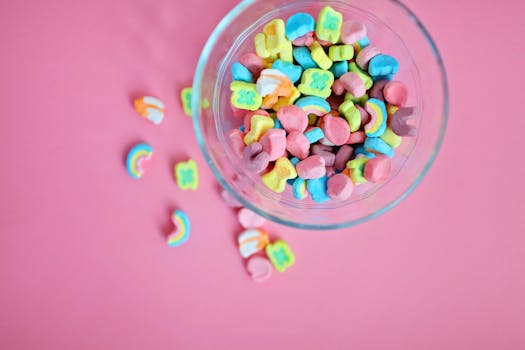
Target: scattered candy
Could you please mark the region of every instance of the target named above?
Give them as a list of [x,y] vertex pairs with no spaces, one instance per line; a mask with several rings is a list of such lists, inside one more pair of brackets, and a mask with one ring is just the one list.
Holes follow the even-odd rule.
[[148,96],[144,96],[139,98],[134,101],[134,107],[138,114],[152,122],[157,125],[161,123],[164,117],[164,112],[165,108],[164,103],[160,100],[154,97]]
[[279,240],[266,246],[266,252],[275,269],[279,272],[283,272],[294,264],[295,260],[295,256],[287,244],[283,240]]
[[406,85],[393,79],[399,68],[399,63],[394,57],[381,52],[381,48],[371,45],[365,25],[352,19],[343,21],[343,15],[327,5],[318,14],[317,21],[308,13],[295,13],[287,19],[275,19],[266,24],[261,32],[254,36],[255,53],[245,53],[232,65],[231,102],[234,115],[244,119],[228,134],[232,148],[251,172],[261,174],[261,180],[272,192],[283,193],[289,183],[294,199],[302,200],[309,196],[313,202],[322,203],[329,200],[345,201],[353,194],[354,187],[366,182],[383,181],[389,177],[394,150],[402,144],[403,137],[416,135],[417,129],[410,121],[416,117],[416,107],[406,107],[408,92]]
[[180,189],[185,190],[196,190],[198,187],[198,170],[196,162],[192,159],[185,162],[180,162],[175,165],[175,175],[177,184]]
[[257,256],[253,256],[248,260],[246,264],[246,268],[250,275],[253,281],[258,283],[263,282],[270,278],[273,272],[272,263],[267,259],[263,257]]
[[269,243],[269,239],[268,235],[265,231],[258,229],[247,229],[238,236],[238,241],[239,249],[240,253],[243,258],[247,258],[265,248]]
[[184,113],[188,116],[192,117],[192,103],[191,105],[192,97],[192,87],[186,87],[181,90],[181,94],[180,95]]
[[249,209],[245,208],[243,208],[239,210],[238,215],[238,220],[242,227],[246,228],[247,229],[254,228],[258,228],[262,226],[266,221],[266,219],[260,216],[254,212]]
[[141,143],[134,146],[129,152],[127,156],[126,165],[127,170],[129,175],[134,178],[138,179],[142,177],[144,173],[146,164],[151,160],[153,154],[153,150],[149,144]]
[[180,210],[176,210],[171,214],[171,219],[174,225],[174,229],[172,233],[168,235],[167,244],[171,247],[175,247],[180,245],[184,243],[188,240],[190,233],[190,223],[189,219],[185,213]]

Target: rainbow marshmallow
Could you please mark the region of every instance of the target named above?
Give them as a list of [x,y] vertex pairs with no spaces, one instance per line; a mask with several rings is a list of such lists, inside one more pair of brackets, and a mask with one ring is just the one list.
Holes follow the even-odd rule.
[[330,106],[328,102],[324,99],[320,97],[314,96],[309,96],[298,99],[294,104],[304,110],[308,114],[314,114],[318,116],[322,116],[330,112]]
[[180,245],[184,243],[188,240],[190,232],[190,223],[189,219],[185,213],[180,210],[177,210],[172,213],[171,218],[173,223],[175,227],[172,233],[168,236],[167,243],[170,247],[175,247]]
[[152,158],[153,150],[149,144],[141,143],[136,145],[129,151],[126,162],[126,167],[128,172],[130,176],[136,179],[141,178],[144,173],[144,167],[147,162]]
[[365,125],[365,132],[368,137],[379,137],[383,135],[386,129],[387,123],[387,113],[385,103],[382,101],[374,98],[367,100],[365,107],[366,111],[370,114],[371,118],[370,122]]

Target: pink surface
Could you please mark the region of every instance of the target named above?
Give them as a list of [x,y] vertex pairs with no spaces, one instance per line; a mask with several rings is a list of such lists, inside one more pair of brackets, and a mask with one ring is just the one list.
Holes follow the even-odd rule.
[[[190,121],[179,107],[177,92],[191,81],[196,60],[209,33],[236,1],[69,1],[4,1],[0,6],[0,65],[2,112],[1,138],[6,147],[0,179],[0,349],[10,349],[383,349],[525,349],[525,239],[523,142],[523,64],[525,57],[521,1],[499,1],[498,6],[478,0],[407,1],[434,36],[447,64],[451,88],[450,124],[442,151],[424,183],[398,207],[373,221],[354,228],[329,233],[299,232],[269,224],[269,231],[287,240],[297,256],[296,265],[284,274],[277,274],[261,286],[250,281],[234,244],[234,235],[241,230],[232,211],[222,204],[215,183],[196,146]],[[127,176],[123,164],[126,150],[136,141],[148,141],[155,149],[155,158],[144,178],[138,182]],[[169,113],[160,128],[136,116],[129,101],[144,92],[164,98]],[[180,206],[192,217],[193,231],[189,241],[181,248],[167,248],[163,236],[171,230],[169,213]],[[193,156],[200,165],[201,185],[197,193],[177,189],[172,176],[173,163]],[[196,11],[205,8],[206,14],[196,21]]]

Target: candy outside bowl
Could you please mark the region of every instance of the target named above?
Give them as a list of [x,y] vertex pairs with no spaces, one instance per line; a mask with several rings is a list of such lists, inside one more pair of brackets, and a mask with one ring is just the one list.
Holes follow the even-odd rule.
[[[445,69],[440,55],[428,32],[416,16],[401,2],[393,0],[313,1],[305,0],[244,0],[228,13],[213,31],[203,50],[197,66],[193,84],[192,109],[194,127],[199,145],[209,166],[220,184],[244,206],[272,221],[297,228],[323,230],[347,227],[372,219],[394,207],[414,190],[428,171],[437,155],[444,136],[448,115],[448,89]],[[272,192],[262,183],[260,176],[252,173],[244,167],[229,141],[228,132],[242,124],[242,119],[233,115],[230,102],[231,65],[245,52],[254,52],[253,38],[271,19],[280,18],[284,20],[296,12],[309,12],[315,19],[323,6],[330,6],[343,14],[344,20],[355,19],[367,25],[369,40],[383,52],[396,57],[400,64],[399,71],[395,78],[407,86],[409,93],[408,106],[416,106],[416,124],[418,131],[417,136],[404,138],[401,146],[396,149],[392,164],[392,173],[388,180],[375,184],[368,183],[357,186],[349,200],[317,203],[309,199],[298,200],[293,197],[290,187],[282,194]]]

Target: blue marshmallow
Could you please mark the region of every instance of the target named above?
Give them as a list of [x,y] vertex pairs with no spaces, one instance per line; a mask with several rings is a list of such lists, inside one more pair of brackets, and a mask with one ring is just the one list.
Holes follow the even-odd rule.
[[321,128],[317,127],[316,127],[304,133],[310,144],[312,144],[320,140],[325,137],[324,133]]
[[315,19],[309,14],[300,12],[293,15],[286,21],[285,30],[285,34],[288,39],[292,41],[306,34],[315,30]]
[[318,68],[318,66],[311,56],[310,50],[306,47],[300,46],[302,47],[295,47],[293,50],[293,56],[295,60],[303,69]]
[[301,66],[295,65],[291,63],[284,61],[280,59],[276,59],[272,65],[272,68],[278,70],[288,76],[288,78],[293,82],[291,83],[296,83],[300,79],[302,74],[302,70]]
[[385,80],[392,81],[394,76],[393,74],[388,74],[390,75],[385,75],[371,76],[374,82],[376,82],[381,80]]
[[369,65],[368,71],[371,76],[386,76],[392,74],[396,74],[399,68],[399,64],[397,60],[393,57],[388,55],[378,55],[370,60]]
[[348,62],[346,61],[340,61],[338,62],[334,62],[332,66],[331,65],[330,70],[336,79],[341,77],[343,75],[348,72]]
[[363,146],[359,146],[354,149],[354,154],[356,155],[360,154],[368,158],[374,158],[376,155],[373,153],[366,151],[364,147]]
[[368,47],[370,45],[370,41],[368,37],[369,36],[365,36],[365,37],[359,40],[358,43],[361,48],[362,49]]
[[239,62],[234,62],[231,67],[232,77],[234,81],[245,81],[243,82],[253,83],[253,76],[251,72]]
[[393,148],[380,138],[378,137],[369,137],[365,140],[364,147],[365,151],[370,152],[383,154],[389,157],[389,158],[393,158],[394,154],[394,152]]
[[314,201],[320,203],[330,200],[330,198],[327,194],[327,183],[328,179],[327,175],[317,179],[313,179],[307,180],[307,189],[311,196]]

